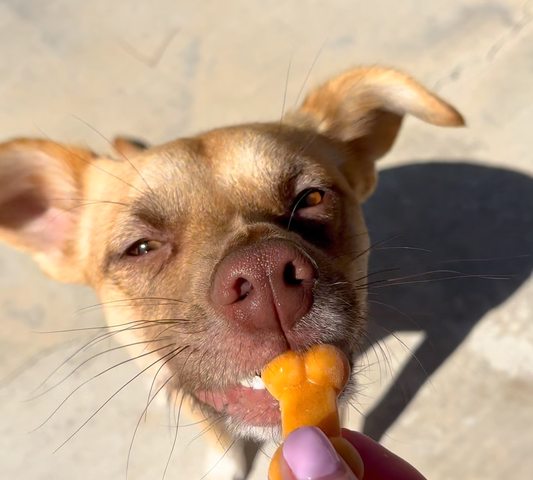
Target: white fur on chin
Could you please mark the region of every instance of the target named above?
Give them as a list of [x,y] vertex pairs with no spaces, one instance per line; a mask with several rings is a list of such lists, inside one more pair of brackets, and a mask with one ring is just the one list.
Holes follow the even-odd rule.
[[278,444],[282,442],[281,426],[275,427],[263,427],[240,425],[237,426],[232,423],[231,419],[226,419],[225,424],[227,429],[237,437],[258,442],[272,442]]

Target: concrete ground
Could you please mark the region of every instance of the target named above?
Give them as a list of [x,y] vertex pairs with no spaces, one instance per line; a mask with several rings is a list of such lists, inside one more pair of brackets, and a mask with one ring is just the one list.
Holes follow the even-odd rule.
[[[105,136],[126,133],[157,143],[219,125],[280,118],[286,84],[287,107],[293,105],[300,91],[355,64],[386,64],[405,70],[454,103],[466,116],[469,128],[457,131],[443,130],[409,119],[392,153],[381,162],[381,182],[375,197],[366,205],[374,241],[395,238],[385,246],[422,248],[429,251],[382,247],[374,252],[371,267],[400,266],[398,277],[419,274],[402,285],[374,286],[372,298],[371,336],[376,342],[361,361],[363,389],[350,416],[350,425],[372,435],[420,469],[430,480],[531,480],[533,468],[533,234],[533,3],[520,0],[287,1],[277,0],[130,1],[2,0],[0,6],[0,133],[2,139],[24,135],[83,142],[96,149],[107,150],[106,141],[72,115],[81,118]],[[8,480],[125,479],[128,449],[148,392],[146,382],[136,381],[123,390],[57,453],[52,453],[138,370],[131,363],[97,378],[77,390],[45,425],[34,432],[77,386],[125,357],[120,350],[93,359],[48,393],[27,401],[62,380],[94,352],[88,351],[68,361],[49,381],[47,377],[80,346],[85,334],[43,334],[47,331],[102,325],[99,308],[80,309],[98,302],[87,288],[60,285],[44,277],[28,257],[0,245],[0,376],[4,378],[0,395],[0,478]],[[154,407],[138,434],[131,454],[129,480],[161,479],[172,447],[173,432],[165,407]],[[184,419],[165,478],[200,480],[209,469],[204,460],[203,428]],[[260,452],[251,478],[266,479],[267,456]]]

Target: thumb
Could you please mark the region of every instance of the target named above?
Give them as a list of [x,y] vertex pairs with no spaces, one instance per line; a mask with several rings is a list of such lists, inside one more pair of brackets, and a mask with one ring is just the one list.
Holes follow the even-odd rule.
[[282,453],[280,461],[281,472],[284,480],[358,480],[354,474],[336,452],[331,443],[322,431],[315,427],[301,427],[288,435],[282,447]]

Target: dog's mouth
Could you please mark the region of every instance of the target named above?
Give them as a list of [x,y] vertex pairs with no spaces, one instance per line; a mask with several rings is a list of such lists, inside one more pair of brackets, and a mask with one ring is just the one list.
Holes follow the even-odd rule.
[[[198,390],[194,394],[197,400],[215,410],[218,414],[226,417],[232,424],[253,427],[277,428],[281,426],[281,415],[279,402],[268,392],[259,372],[245,378],[223,390]],[[339,396],[339,401],[343,401],[346,396],[350,397],[350,392],[354,392],[354,379],[352,375],[343,391]],[[351,359],[351,355],[346,355],[350,360],[350,367],[354,368]]]
[[232,386],[221,392],[198,391],[194,394],[200,401],[210,406],[218,412],[227,415],[240,423],[256,427],[269,427],[278,426],[281,422],[279,403],[266,389],[259,373],[238,382],[238,384]]

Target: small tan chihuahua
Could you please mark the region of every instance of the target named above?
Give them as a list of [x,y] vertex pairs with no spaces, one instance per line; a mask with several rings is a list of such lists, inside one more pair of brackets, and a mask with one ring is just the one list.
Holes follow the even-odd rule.
[[[438,126],[463,126],[463,118],[454,108],[399,71],[375,67],[354,69],[315,89],[297,110],[287,114],[280,122],[227,127],[146,150],[127,140],[116,139],[117,158],[101,157],[86,149],[67,147],[51,141],[19,139],[0,145],[0,239],[31,254],[46,273],[57,280],[91,285],[102,300],[108,329],[159,382],[152,398],[160,391],[183,395],[194,414],[208,417],[217,448],[233,445],[231,455],[225,455],[222,479],[243,479],[246,475],[242,439],[279,439],[280,415],[277,403],[266,390],[259,374],[266,363],[288,349],[301,350],[320,343],[337,345],[354,362],[363,347],[369,239],[360,207],[376,187],[375,161],[390,150],[406,113]],[[341,398],[341,403],[356,391],[353,377]]]

